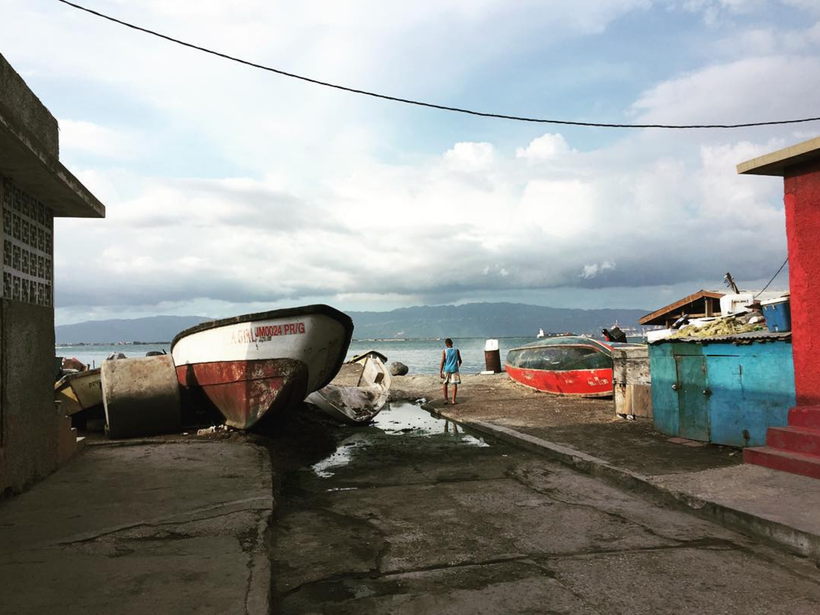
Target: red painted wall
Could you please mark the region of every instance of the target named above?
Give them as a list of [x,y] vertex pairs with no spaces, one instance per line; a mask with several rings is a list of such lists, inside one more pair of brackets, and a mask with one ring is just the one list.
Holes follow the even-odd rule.
[[803,165],[789,168],[785,176],[785,201],[789,262],[789,277],[791,297],[791,312],[796,393],[798,405],[820,405],[820,161]]

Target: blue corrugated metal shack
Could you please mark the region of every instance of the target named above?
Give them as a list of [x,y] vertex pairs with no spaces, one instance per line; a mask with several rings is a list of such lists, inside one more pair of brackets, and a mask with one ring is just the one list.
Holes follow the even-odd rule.
[[767,427],[787,425],[788,409],[796,404],[791,337],[790,333],[754,332],[713,338],[687,338],[675,340],[663,340],[650,345],[649,350],[655,428],[662,433],[702,441],[739,447],[765,445]]

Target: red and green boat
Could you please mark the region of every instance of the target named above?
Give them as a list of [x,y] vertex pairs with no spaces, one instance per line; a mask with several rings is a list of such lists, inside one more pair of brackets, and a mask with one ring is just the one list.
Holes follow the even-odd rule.
[[510,350],[505,361],[505,368],[511,379],[534,389],[558,395],[589,397],[604,397],[613,395],[613,376],[611,352],[613,344],[578,336],[562,336],[540,339],[536,342]]

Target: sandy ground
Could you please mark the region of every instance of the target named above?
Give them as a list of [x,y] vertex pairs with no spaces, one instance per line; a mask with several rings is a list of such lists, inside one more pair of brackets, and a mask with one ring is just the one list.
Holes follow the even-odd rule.
[[656,432],[651,419],[625,420],[615,415],[613,398],[593,399],[557,396],[531,389],[511,380],[506,373],[493,375],[463,374],[456,405],[445,405],[440,380],[437,375],[412,375],[392,378],[391,399],[402,400],[427,399],[426,407],[458,421],[471,422],[487,422],[512,428],[537,437],[581,451],[632,471],[654,476],[706,470],[742,464],[742,456],[736,448],[694,443],[689,446],[673,443],[666,435]]
[[447,408],[449,414],[473,420],[492,421],[511,426],[543,427],[563,425],[620,422],[615,413],[612,399],[591,399],[554,396],[528,388],[510,379],[506,373],[491,375],[464,374],[458,390],[457,405],[453,407],[444,405],[441,381],[437,375],[410,375],[402,377],[393,377],[391,399],[415,400],[423,397],[436,409]]

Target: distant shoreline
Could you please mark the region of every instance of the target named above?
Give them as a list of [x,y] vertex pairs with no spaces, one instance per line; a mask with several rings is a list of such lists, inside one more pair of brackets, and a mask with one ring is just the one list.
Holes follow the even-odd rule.
[[56,343],[54,348],[81,346],[93,347],[96,346],[135,346],[158,345],[169,345],[171,341],[152,341],[150,342],[138,341],[132,342],[84,342],[62,343]]

